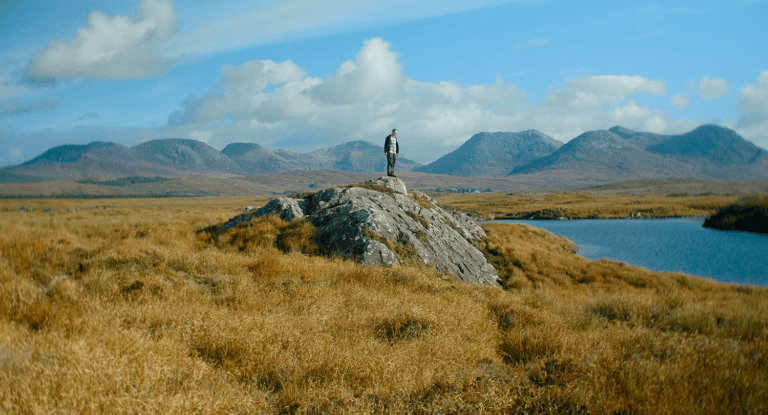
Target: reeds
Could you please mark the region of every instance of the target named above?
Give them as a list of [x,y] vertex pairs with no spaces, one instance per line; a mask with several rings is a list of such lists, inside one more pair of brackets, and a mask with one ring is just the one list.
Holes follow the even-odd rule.
[[210,239],[195,231],[228,219],[234,211],[180,200],[157,210],[138,201],[108,209],[68,211],[62,206],[49,212],[0,211],[0,413],[490,413],[763,413],[768,411],[768,294],[764,288],[728,285],[679,274],[657,273],[615,262],[586,260],[575,255],[572,242],[526,225],[486,224],[487,240],[482,244],[506,281],[506,289],[459,285],[420,265],[372,267],[315,254],[312,231],[300,222],[289,224],[270,217]]

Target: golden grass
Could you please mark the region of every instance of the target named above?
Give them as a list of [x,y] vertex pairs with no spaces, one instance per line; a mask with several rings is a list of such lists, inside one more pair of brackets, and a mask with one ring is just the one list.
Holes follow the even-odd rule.
[[591,194],[584,191],[537,193],[526,194],[509,193],[453,194],[438,194],[433,196],[441,206],[447,207],[468,212],[479,218],[513,219],[526,218],[537,212],[542,212],[571,219],[603,218],[628,218],[633,215],[646,218],[689,217],[709,216],[721,208],[737,200],[739,195],[700,194],[696,195],[681,194],[661,195],[607,195]]
[[[38,205],[54,201],[0,201],[0,413],[579,413],[766,413],[768,407],[768,289],[727,285],[679,274],[656,273],[610,261],[589,261],[574,255],[571,242],[525,225],[485,224],[488,237],[481,246],[492,255],[508,289],[467,286],[443,279],[432,270],[414,265],[383,268],[304,254],[312,231],[271,218],[258,221],[252,229],[236,229],[213,240],[195,232],[235,216],[234,203],[181,200],[158,208],[154,200],[82,202],[116,207],[67,211],[67,200],[46,213]],[[34,212],[17,211],[19,202],[34,207]]]

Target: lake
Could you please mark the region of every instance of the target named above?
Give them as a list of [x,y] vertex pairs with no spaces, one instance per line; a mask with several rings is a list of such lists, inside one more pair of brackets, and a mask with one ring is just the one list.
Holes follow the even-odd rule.
[[669,219],[616,220],[612,219],[574,220],[498,220],[494,222],[525,223],[565,237],[579,245],[578,254],[589,259],[596,260],[603,258],[620,261],[658,271],[678,271],[688,274],[711,278],[719,281],[768,286],[768,236],[746,232],[718,231],[702,227],[703,218],[673,218]]

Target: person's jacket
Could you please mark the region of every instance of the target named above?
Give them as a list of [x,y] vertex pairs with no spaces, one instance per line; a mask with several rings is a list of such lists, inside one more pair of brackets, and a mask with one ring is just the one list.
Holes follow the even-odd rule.
[[[384,151],[385,153],[389,153],[390,142],[391,138],[391,134],[386,137],[384,145]],[[399,154],[399,142],[396,138],[395,140],[396,154]]]

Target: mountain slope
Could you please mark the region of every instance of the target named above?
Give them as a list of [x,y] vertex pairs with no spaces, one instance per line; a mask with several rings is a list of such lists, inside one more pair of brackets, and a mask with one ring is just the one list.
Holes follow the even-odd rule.
[[[383,146],[376,145],[366,141],[359,140],[342,144],[331,148],[318,150],[307,154],[320,161],[321,165],[328,166],[323,168],[346,171],[377,172],[381,172],[386,171],[386,158],[383,151]],[[396,167],[396,171],[411,171],[415,168],[421,166],[421,164],[401,156],[397,158]]]
[[499,132],[493,133],[483,132],[476,134],[456,150],[425,166],[419,167],[413,171],[460,176],[502,176],[507,174],[516,167],[548,155],[552,153],[564,144],[536,130],[529,130],[520,133]]
[[540,174],[571,177],[605,182],[623,180],[666,178],[684,178],[726,180],[751,180],[768,178],[768,153],[729,129],[713,125],[704,125],[688,133],[670,136],[637,132],[621,127],[614,127],[609,131],[594,131],[585,133],[566,144],[551,155],[517,168],[511,174]]
[[768,177],[768,152],[748,141],[732,130],[714,125],[703,125],[690,132],[672,137],[668,140],[646,148],[651,152],[664,155],[672,159],[693,164],[698,168],[700,177],[728,180],[750,180]]
[[588,178],[595,181],[612,181],[638,179],[648,179],[679,176],[685,177],[692,172],[691,167],[685,163],[670,163],[668,159],[661,155],[651,153],[635,145],[631,141],[609,131],[601,130],[587,132],[570,141],[550,155],[514,169],[510,175],[527,174],[547,171],[580,178]]
[[[298,170],[334,170],[368,172],[382,172],[386,170],[386,159],[383,154],[383,148],[366,141],[353,141],[340,145],[303,154],[297,153],[282,149],[271,152],[258,144],[236,143],[228,145],[222,152],[234,161],[249,174],[256,174],[266,172],[280,172]],[[399,157],[396,166],[397,171],[410,171],[421,165],[404,157]]]
[[254,143],[232,143],[223,149],[222,153],[227,156],[236,163],[249,175],[257,174],[265,172],[285,171],[296,170],[296,165],[273,153],[262,146]]
[[765,151],[746,140],[734,131],[723,127],[712,125],[703,125],[688,133],[671,137],[669,140],[648,147],[647,150],[655,153],[677,157],[702,159],[724,165],[751,163],[757,160]]
[[655,134],[656,133],[639,132],[620,126],[615,126],[608,130],[609,131],[623,138],[628,142],[638,147],[643,148],[660,143],[669,139],[670,136]]
[[180,172],[194,173],[198,172],[202,174],[218,173],[228,175],[243,175],[247,173],[227,156],[200,141],[189,139],[163,139],[149,141],[133,147],[134,151],[142,157],[150,161],[162,164]]
[[159,172],[157,168],[137,154],[133,149],[122,145],[109,142],[95,142],[85,145],[64,145],[52,148],[41,155],[19,166],[7,169],[17,174],[34,177],[44,177],[74,179],[88,177],[117,177],[135,175],[151,175]]
[[3,169],[7,172],[28,177],[65,179],[76,179],[92,177],[110,178],[134,176],[165,176],[169,177],[190,176],[207,176],[226,177],[244,175],[244,171],[227,157],[204,143],[195,140],[177,139],[164,139],[151,141],[131,148],[118,144],[107,142],[95,142],[85,145],[65,145],[52,148],[41,155],[19,166]]

